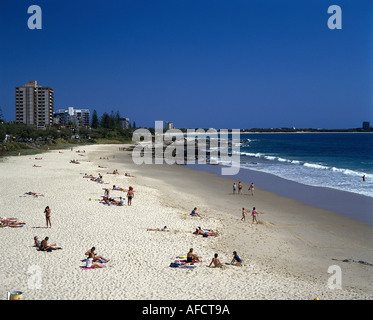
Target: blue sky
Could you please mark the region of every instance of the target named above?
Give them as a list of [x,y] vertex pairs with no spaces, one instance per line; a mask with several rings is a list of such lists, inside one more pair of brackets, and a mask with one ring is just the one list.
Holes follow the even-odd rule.
[[[220,0],[158,0],[108,1],[46,0],[25,1],[2,0],[0,6],[0,105],[7,120],[14,120],[14,87],[35,79],[41,85],[54,87],[55,94],[55,109],[69,107],[96,109],[99,114],[119,110],[121,114],[142,126],[154,126],[154,120],[172,121],[176,127],[229,128],[277,127],[348,128],[360,127],[363,121],[373,121],[373,2],[369,0],[284,0],[280,1]],[[328,7],[336,4],[342,8],[342,30],[331,30],[327,27]],[[27,8],[34,3],[42,8],[42,30],[29,30]]]

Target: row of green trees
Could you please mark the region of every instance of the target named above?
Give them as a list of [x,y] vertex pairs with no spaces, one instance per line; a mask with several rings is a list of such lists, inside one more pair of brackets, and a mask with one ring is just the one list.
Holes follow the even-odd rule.
[[113,111],[109,114],[106,112],[99,118],[95,109],[92,113],[91,128],[83,127],[77,128],[73,126],[67,127],[54,126],[40,129],[33,125],[20,124],[13,121],[9,122],[5,122],[0,108],[0,143],[4,141],[6,135],[10,136],[12,141],[21,141],[25,142],[32,141],[40,141],[61,139],[70,140],[78,135],[80,140],[84,140],[88,139],[93,142],[100,139],[123,140],[131,140],[133,130],[136,129],[136,123],[134,122],[129,129],[123,129],[121,125],[119,111],[114,113]]
[[[111,129],[120,129],[121,127],[121,117],[119,111],[113,112],[115,111],[111,111],[110,115],[106,112],[105,111],[99,120],[99,118],[96,110],[93,110],[91,124],[91,128],[96,129],[100,127],[102,128]],[[132,126],[130,123],[130,129],[136,129],[136,124],[134,121]]]

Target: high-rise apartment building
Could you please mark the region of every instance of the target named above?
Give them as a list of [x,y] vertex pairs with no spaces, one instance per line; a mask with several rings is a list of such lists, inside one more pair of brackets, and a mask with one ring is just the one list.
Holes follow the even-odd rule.
[[165,122],[164,128],[165,130],[174,129],[174,124],[171,122]]
[[364,123],[363,121],[362,128],[365,130],[370,130],[370,122],[366,121]]
[[33,80],[22,86],[15,87],[15,119],[16,123],[33,124],[39,127],[47,127],[53,124],[54,93],[54,92],[52,87],[37,86],[37,81]]

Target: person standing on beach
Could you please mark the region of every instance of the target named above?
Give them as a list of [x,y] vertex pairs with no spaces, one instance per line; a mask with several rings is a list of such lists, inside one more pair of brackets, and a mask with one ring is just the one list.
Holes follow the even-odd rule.
[[253,207],[252,214],[252,222],[253,224],[255,220],[256,224],[258,224],[257,217],[257,212],[255,207]]
[[46,224],[47,226],[46,225],[47,229],[49,224],[50,228],[51,228],[51,210],[48,205],[45,209],[44,214],[45,212],[46,220]]
[[132,202],[132,198],[134,197],[134,192],[132,187],[130,186],[128,191],[127,194],[128,202],[128,206],[131,206]]
[[254,194],[254,183],[252,182],[249,189],[251,192],[252,197]]
[[245,208],[242,208],[242,216],[241,221],[245,221],[246,213],[246,212]]
[[241,194],[242,188],[242,184],[240,180],[238,183],[238,194]]
[[236,192],[236,185],[237,184],[233,183],[233,194],[237,193]]

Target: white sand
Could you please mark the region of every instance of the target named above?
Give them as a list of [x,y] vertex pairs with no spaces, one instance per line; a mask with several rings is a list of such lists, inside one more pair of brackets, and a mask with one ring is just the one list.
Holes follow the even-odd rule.
[[[0,299],[6,299],[6,291],[19,290],[23,292],[23,298],[28,300],[87,299],[217,299],[315,299],[372,299],[371,276],[364,281],[359,277],[356,286],[350,284],[339,289],[329,289],[327,267],[320,273],[317,265],[317,272],[304,271],[296,262],[302,255],[291,246],[290,231],[309,247],[311,255],[315,254],[318,243],[310,243],[309,229],[300,227],[296,230],[283,227],[267,210],[265,218],[259,217],[263,224],[238,223],[240,216],[236,217],[228,212],[220,211],[209,204],[210,199],[187,191],[175,190],[168,194],[167,176],[145,176],[140,168],[130,163],[115,163],[111,156],[119,153],[117,144],[78,147],[86,151],[85,156],[78,156],[75,150],[52,151],[38,155],[6,158],[0,165],[1,179],[1,216],[15,217],[27,224],[21,228],[0,228],[0,254],[2,258],[2,266],[0,270]],[[135,192],[132,206],[108,206],[88,199],[101,197],[104,193],[103,187],[111,188],[114,184],[126,188],[133,185]],[[94,245],[97,253],[111,260],[105,269],[82,270],[84,253]],[[186,255],[190,247],[204,260],[192,270],[168,267],[177,255]],[[223,263],[231,261],[233,249],[237,251],[246,264],[242,267],[227,265],[224,269],[207,267],[216,251]],[[41,239],[47,236],[62,249],[51,252],[39,252],[33,245],[33,238],[36,234]],[[351,271],[362,270],[362,275],[370,274],[373,267],[330,261],[330,255],[327,264],[339,264],[343,271],[347,268],[347,280]],[[197,226],[219,230],[221,236],[205,238],[191,234]],[[102,185],[83,178],[84,173],[97,175],[98,171],[103,174],[104,181],[110,183]],[[188,213],[197,205],[203,215],[202,219],[183,216],[180,212]],[[50,206],[52,213],[52,228],[47,228],[43,211],[46,206]],[[252,243],[253,253],[237,249],[242,242]],[[20,196],[29,191],[43,193],[45,197]],[[171,230],[166,233],[145,230],[165,226]],[[105,174],[117,168],[121,175]],[[126,195],[118,191],[111,191],[112,196]],[[82,164],[70,164],[71,159],[78,159]],[[127,171],[137,177],[126,177],[122,174]],[[100,156],[109,156],[111,160],[99,160]],[[182,175],[185,168],[174,168]],[[304,260],[311,259],[303,251]],[[43,166],[34,169],[33,164]],[[108,167],[101,170],[98,165]]]

